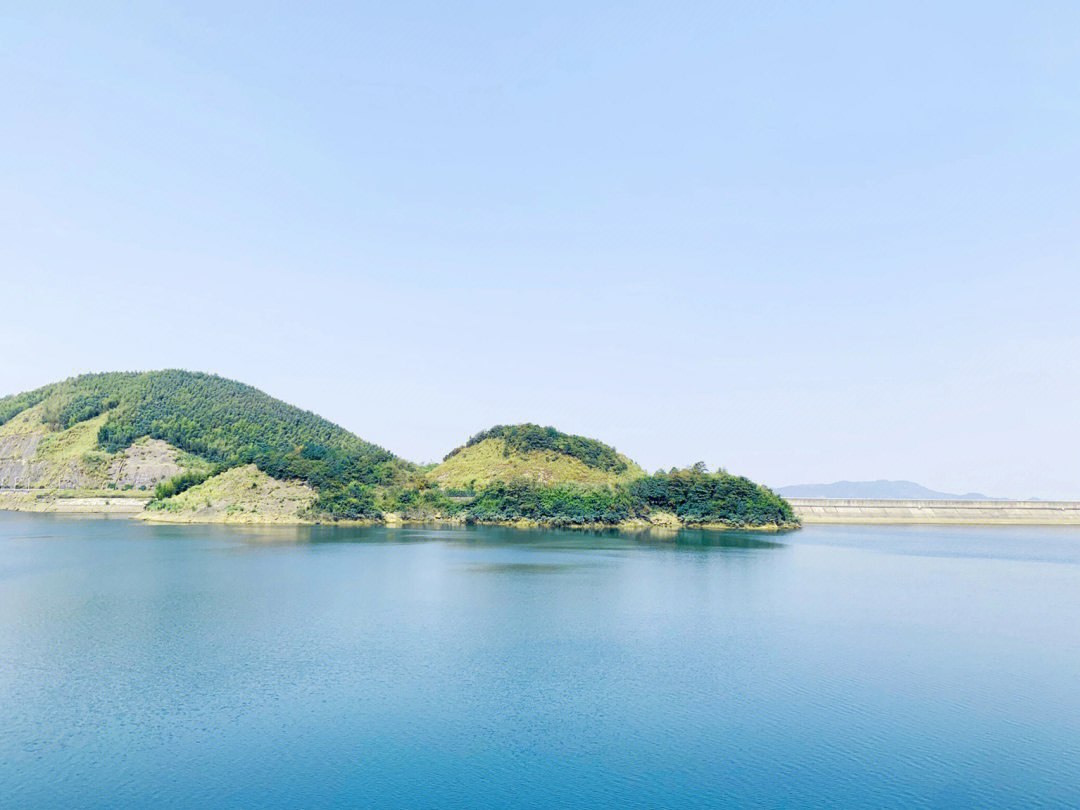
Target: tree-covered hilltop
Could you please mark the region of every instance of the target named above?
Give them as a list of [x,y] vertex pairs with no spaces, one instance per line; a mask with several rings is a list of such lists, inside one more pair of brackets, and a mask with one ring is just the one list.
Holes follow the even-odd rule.
[[446,489],[475,492],[493,483],[524,479],[547,485],[569,483],[591,486],[611,486],[638,478],[646,474],[640,467],[608,445],[594,439],[561,432],[552,427],[543,427],[533,424],[500,425],[475,435],[464,445],[450,452],[441,463],[429,472],[429,480]]
[[391,512],[405,519],[457,518],[466,522],[495,523],[524,521],[551,526],[619,525],[627,522],[656,523],[666,525],[792,528],[799,523],[788,502],[768,489],[742,477],[722,472],[710,473],[700,464],[684,469],[675,469],[608,486],[590,486],[572,482],[542,483],[522,478],[507,481],[495,480],[472,494],[455,496],[421,479],[406,486],[384,488],[354,484],[320,497],[321,511],[339,518],[374,519]]
[[454,449],[443,460],[447,460],[468,448],[490,439],[502,439],[504,455],[534,451],[550,451],[575,458],[590,467],[618,474],[627,471],[628,463],[611,447],[596,440],[581,436],[563,433],[552,427],[542,427],[536,424],[526,423],[517,425],[498,425],[474,435],[462,446]]
[[610,488],[589,488],[571,485],[542,486],[526,481],[493,484],[480,493],[464,510],[468,518],[479,521],[510,521],[522,519],[548,525],[567,526],[590,524],[617,524],[633,520],[649,521],[661,516],[671,516],[684,525],[721,524],[732,527],[795,526],[797,520],[789,504],[770,490],[747,479],[724,472],[710,473],[700,465],[689,468],[661,472]]
[[96,439],[101,450],[108,452],[122,450],[143,436],[161,440],[227,468],[252,463],[275,479],[300,479],[318,488],[331,488],[355,481],[370,484],[389,484],[404,479],[411,466],[379,447],[314,414],[289,405],[247,385],[218,376],[178,370],[146,372],[88,374],[0,400],[0,418],[8,420],[26,408],[42,403],[41,421],[59,431],[104,414]]

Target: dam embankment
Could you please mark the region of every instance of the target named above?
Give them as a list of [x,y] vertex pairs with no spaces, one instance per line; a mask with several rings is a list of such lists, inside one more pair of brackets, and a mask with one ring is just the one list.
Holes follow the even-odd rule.
[[1021,525],[1080,525],[1080,502],[1062,501],[975,501],[953,500],[891,500],[786,498],[798,517],[806,524],[980,524]]

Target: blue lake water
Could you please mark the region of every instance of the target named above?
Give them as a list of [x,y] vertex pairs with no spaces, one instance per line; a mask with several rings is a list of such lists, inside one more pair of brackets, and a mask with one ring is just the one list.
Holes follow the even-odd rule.
[[0,808],[593,808],[956,808],[1080,807],[1080,530],[1047,528],[813,527],[780,536],[688,532],[663,542],[622,535],[492,529],[258,529],[147,526],[133,521],[0,513]]

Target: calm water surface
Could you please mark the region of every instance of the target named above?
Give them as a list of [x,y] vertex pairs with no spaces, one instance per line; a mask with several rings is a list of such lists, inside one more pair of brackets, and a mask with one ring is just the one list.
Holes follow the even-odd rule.
[[136,522],[0,513],[0,808],[340,808],[1080,807],[1080,530],[1035,528],[815,527],[778,537],[690,532],[660,543],[618,535],[478,529],[338,529],[274,530],[146,526]]

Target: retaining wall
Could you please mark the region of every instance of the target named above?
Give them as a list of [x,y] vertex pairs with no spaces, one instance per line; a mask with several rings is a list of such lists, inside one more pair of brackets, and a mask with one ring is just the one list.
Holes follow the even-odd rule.
[[918,500],[823,499],[787,498],[794,510],[804,523],[905,523],[1052,525],[1080,525],[1080,502]]

